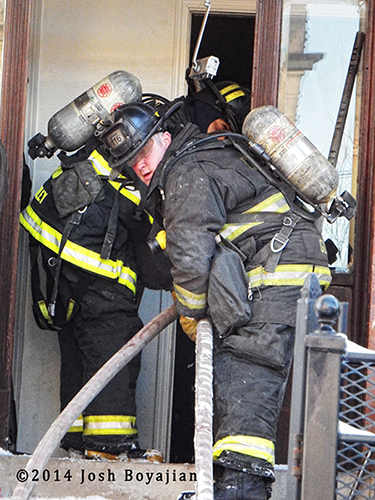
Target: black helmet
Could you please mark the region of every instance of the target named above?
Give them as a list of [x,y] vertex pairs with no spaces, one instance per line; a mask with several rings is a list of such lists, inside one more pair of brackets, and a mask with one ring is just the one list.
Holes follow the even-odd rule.
[[159,118],[155,113],[155,109],[145,103],[133,103],[120,106],[114,112],[109,126],[99,135],[109,156],[108,162],[110,167],[115,170],[110,177],[116,177],[125,163],[129,163],[140,151],[146,144],[151,136],[158,132],[158,126]]
[[[244,119],[250,110],[250,92],[246,89],[231,81],[226,81],[215,83],[208,79],[204,82],[205,86],[202,90],[192,95],[192,99],[197,103],[201,102],[205,103],[205,108],[197,104],[192,104],[196,109],[196,119],[201,121],[203,120],[205,125],[209,122],[216,118],[222,118],[227,121],[233,130],[240,133]],[[212,107],[210,112],[208,106]]]
[[215,84],[226,104],[226,112],[235,123],[238,132],[241,132],[242,125],[245,118],[250,111],[250,93],[247,89],[240,87],[237,83],[229,81],[226,81]]

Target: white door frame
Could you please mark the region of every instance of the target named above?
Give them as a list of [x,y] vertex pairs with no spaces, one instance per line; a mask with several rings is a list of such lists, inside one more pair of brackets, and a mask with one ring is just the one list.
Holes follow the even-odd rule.
[[[206,10],[205,4],[203,0],[178,0],[176,4],[175,21],[174,47],[172,85],[172,94],[173,98],[186,94],[187,88],[185,78],[185,72],[189,64],[190,43],[191,21],[191,17],[192,13],[204,13]],[[230,14],[241,15],[256,14],[256,0],[212,0],[210,13]]]

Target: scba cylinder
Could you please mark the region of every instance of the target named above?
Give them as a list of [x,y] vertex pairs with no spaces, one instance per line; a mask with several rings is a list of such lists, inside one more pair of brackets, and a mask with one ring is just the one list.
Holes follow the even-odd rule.
[[278,108],[268,105],[253,109],[247,116],[243,124],[242,133],[251,140],[261,145],[271,159],[273,164],[289,181],[295,187],[313,203],[322,204],[331,201],[336,195],[339,179],[336,169]]
[[81,147],[95,131],[95,125],[118,107],[123,104],[129,103],[141,100],[142,96],[142,88],[139,80],[129,72],[118,70],[108,75],[96,84],[52,116],[48,123],[48,135],[44,142],[46,149],[52,152],[57,149],[61,149],[65,151],[74,151]]

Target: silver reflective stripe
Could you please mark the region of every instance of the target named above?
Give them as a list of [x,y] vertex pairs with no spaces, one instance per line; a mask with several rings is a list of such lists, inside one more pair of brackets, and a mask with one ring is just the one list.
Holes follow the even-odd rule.
[[83,429],[83,418],[84,417],[80,416],[74,422],[70,428],[68,432],[77,432],[82,433]]
[[267,198],[253,207],[243,213],[254,213],[267,212],[280,213],[284,213],[290,210],[290,208],[285,199],[283,194],[279,192]]
[[262,222],[252,222],[254,223],[250,223],[242,224],[244,223],[230,224],[225,224],[221,230],[220,231],[221,236],[229,241],[233,241],[247,231],[252,228],[260,224],[262,224]]
[[[89,250],[68,240],[61,254],[61,258],[71,263],[76,266],[99,275],[118,280],[118,282],[126,286],[135,293],[136,281],[136,274],[129,268],[124,266],[121,260],[102,260],[99,253]],[[21,223],[32,235],[38,241],[58,255],[61,239],[61,233],[57,231],[39,218],[39,217],[29,205],[26,210],[21,214]]]
[[174,288],[176,293],[177,298],[181,304],[191,309],[198,309],[198,310],[206,308],[207,304],[207,297],[206,293],[199,294],[195,294],[187,290],[176,284],[174,284]]
[[262,266],[260,266],[246,273],[247,274],[251,287],[270,286],[278,286],[282,285],[293,286],[302,286],[307,277],[312,273],[316,274],[317,277],[321,286],[327,287],[330,283],[332,278],[328,267],[317,266],[301,264],[286,264],[277,266],[274,272],[266,272]]
[[[242,213],[245,214],[274,213],[284,213],[290,210],[290,208],[285,199],[282,193],[275,193],[273,195],[258,203],[254,206]],[[263,224],[263,222],[255,222],[235,223],[225,224],[220,232],[221,236],[230,241],[233,241],[247,231],[258,225]]]
[[[141,194],[139,190],[135,189],[133,184],[127,186],[123,186],[121,182],[112,181],[108,181],[111,186],[116,190],[119,190],[120,193],[131,201],[138,206],[141,200]],[[89,157],[89,159],[92,163],[94,168],[99,175],[108,176],[111,170],[108,164],[102,156],[95,150]],[[126,179],[126,177],[119,173],[119,179]]]
[[86,435],[94,435],[127,434],[125,435],[133,434],[137,434],[136,423],[136,417],[132,416],[110,415],[100,415],[98,416],[90,416],[84,417],[84,429],[83,433]]
[[226,450],[266,460],[274,466],[275,460],[275,455],[274,444],[269,440],[253,436],[244,436],[241,435],[237,436],[229,436],[220,440],[214,445],[213,452],[213,456],[214,460],[220,457],[221,453]]

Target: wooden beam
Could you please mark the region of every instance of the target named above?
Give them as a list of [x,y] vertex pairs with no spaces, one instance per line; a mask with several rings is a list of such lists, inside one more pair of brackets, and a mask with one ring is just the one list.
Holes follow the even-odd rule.
[[0,122],[0,138],[5,148],[7,159],[7,189],[2,207],[0,222],[0,371],[0,448],[9,449],[9,427],[11,392],[11,376],[13,345],[13,332],[15,312],[18,240],[19,230],[19,210],[21,194],[23,159],[24,131],[28,64],[31,0],[7,0],[6,4],[4,34],[4,54],[3,59]]
[[358,190],[357,194],[358,206],[355,224],[354,262],[354,289],[351,318],[351,340],[375,350],[375,202],[374,198],[375,188],[374,166],[375,162],[375,128],[374,124],[375,108],[375,40],[374,36],[375,30],[375,0],[368,0],[367,5],[367,20],[365,34],[366,35],[363,54],[363,83],[361,121],[359,144]]
[[255,108],[264,105],[277,105],[279,74],[280,47],[281,35],[283,0],[257,0],[255,32],[253,72],[251,108]]

